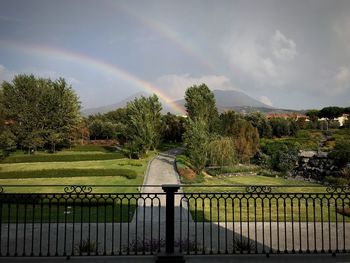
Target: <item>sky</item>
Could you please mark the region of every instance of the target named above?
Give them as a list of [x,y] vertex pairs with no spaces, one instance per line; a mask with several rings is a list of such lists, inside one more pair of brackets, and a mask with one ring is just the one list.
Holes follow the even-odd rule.
[[350,1],[332,0],[273,0],[226,1],[220,0],[179,0],[175,1],[159,0],[128,0],[124,1],[102,0],[25,0],[0,0],[0,81],[11,81],[16,74],[33,74],[39,77],[56,79],[63,76],[78,94],[84,108],[96,107],[115,103],[137,92],[154,92],[166,103],[171,105],[171,101],[182,98],[186,89],[191,85],[205,83],[213,90],[217,89],[238,90],[269,105],[280,108],[299,109],[321,108],[329,105],[350,106]]

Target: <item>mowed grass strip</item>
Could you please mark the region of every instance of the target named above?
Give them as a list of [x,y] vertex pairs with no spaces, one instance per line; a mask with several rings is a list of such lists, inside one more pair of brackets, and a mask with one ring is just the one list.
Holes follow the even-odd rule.
[[113,176],[119,176],[124,177],[130,179],[135,179],[138,174],[135,170],[127,169],[47,169],[45,170],[38,170],[18,171],[4,172],[0,172],[0,179],[12,179],[45,178],[50,178],[71,177],[90,177]]
[[42,153],[34,154],[30,155],[18,154],[11,155],[2,161],[2,163],[21,163],[44,162],[71,162],[82,161],[103,160],[108,160],[126,158],[122,153],[114,152],[116,153],[105,153],[97,152],[93,153],[89,152],[85,153],[73,152],[68,153],[46,154]]
[[[339,196],[327,193],[324,186],[303,181],[281,178],[258,176],[207,176],[204,182],[199,184],[205,187],[198,187],[194,186],[184,187],[184,190],[189,200],[189,205],[192,216],[195,221],[248,221],[252,222],[257,221],[270,221],[274,222],[279,221],[295,222],[300,221],[318,222],[323,221],[350,221],[350,218],[337,213],[337,208],[348,207],[344,199],[344,194]],[[271,186],[271,194],[257,194],[247,193],[245,186],[252,186],[250,185]],[[220,187],[210,187],[214,185],[220,185]]]
[[191,214],[194,221],[201,222],[203,221],[208,222],[237,222],[241,221],[248,222],[277,222],[275,221],[284,222],[337,222],[350,222],[350,217],[337,213],[337,208],[341,208],[346,206],[344,199],[346,194],[333,196],[325,194],[320,195],[314,194],[298,194],[290,195],[282,194],[268,195],[270,194],[250,195],[246,196],[240,195],[217,195],[214,194],[210,195],[187,195],[189,201]]
[[134,179],[130,179],[120,176],[111,176],[71,177],[67,177],[63,178],[59,177],[51,178],[46,178],[0,179],[0,186],[3,186],[3,194],[12,193],[27,193],[31,194],[52,193],[64,193],[65,186],[76,185],[84,185],[89,186],[93,185],[92,193],[138,193],[138,188],[135,186],[143,183],[143,175],[139,175]]

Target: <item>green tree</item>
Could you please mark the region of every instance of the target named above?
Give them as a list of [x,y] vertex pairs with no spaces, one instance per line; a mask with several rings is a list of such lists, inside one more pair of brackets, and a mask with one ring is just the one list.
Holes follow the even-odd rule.
[[218,116],[218,112],[216,107],[214,94],[210,90],[204,83],[198,86],[194,85],[188,88],[185,93],[185,107],[187,111],[189,118],[194,121],[197,120],[203,120],[208,129],[209,133],[213,133],[217,132],[219,121]]
[[135,100],[127,104],[128,121],[127,124],[128,147],[131,152],[130,154],[135,154],[139,157],[141,155],[145,153],[149,150],[155,149],[158,145],[160,140],[161,130],[161,114],[160,114],[162,107],[157,96],[154,95],[147,98],[142,96],[141,98],[135,98]]
[[235,144],[234,140],[230,137],[221,137],[221,136],[217,138],[212,140],[209,144],[208,151],[209,152],[208,157],[210,165],[218,166],[222,167],[225,166],[230,166],[236,163]]
[[259,146],[259,134],[257,128],[252,125],[251,123],[232,111],[228,111],[220,115],[221,125],[221,132],[222,136],[227,136],[232,137],[235,143],[235,147],[236,155],[240,162],[245,162],[249,160],[257,151]]
[[262,113],[258,112],[252,112],[254,113],[247,114],[245,117],[245,119],[249,121],[251,124],[252,125],[258,129],[259,134],[260,138],[266,137],[264,138],[270,138],[272,135],[272,129],[268,121],[264,115]]
[[299,145],[295,143],[289,142],[288,143],[284,142],[271,142],[262,147],[263,152],[269,156],[270,156],[270,161],[269,165],[271,169],[287,174],[291,172],[296,166],[296,161],[297,163],[298,157]]
[[259,146],[259,134],[257,130],[257,128],[253,127],[248,121],[241,119],[237,121],[234,131],[233,137],[235,141],[235,147],[237,156],[240,161],[241,162],[245,162],[249,161],[251,157],[253,157],[258,150]]
[[185,118],[181,116],[177,116],[170,113],[165,114],[167,115],[162,116],[162,121],[163,125],[162,132],[162,137],[164,141],[173,142],[180,142],[182,141],[182,137],[185,131],[185,128],[186,118]]
[[333,151],[330,152],[330,157],[334,159],[338,166],[344,166],[348,163],[350,163],[350,141],[348,140],[344,140],[344,139],[336,142],[336,144],[333,150]]
[[319,117],[323,117],[328,119],[329,120],[333,120],[335,118],[339,117],[343,113],[344,109],[340,107],[332,106],[328,107],[326,107],[321,109],[319,112]]
[[202,172],[205,167],[207,161],[209,141],[209,136],[206,123],[200,119],[193,120],[189,119],[187,125],[186,130],[184,134],[184,142],[188,152],[191,163],[195,171],[198,175]]
[[16,136],[17,144],[31,150],[46,144],[54,151],[57,143],[61,143],[65,140],[69,141],[71,132],[74,126],[79,122],[80,116],[80,103],[77,96],[71,87],[61,78],[55,81],[52,81],[48,79],[36,78],[32,75],[16,75],[11,83],[7,82],[2,83],[1,88],[3,95],[3,102],[5,109],[5,114],[6,118],[12,121],[11,129],[12,133]]
[[290,129],[290,121],[286,119],[280,118],[274,118],[269,121],[272,128],[272,132],[273,136],[280,137],[285,136],[289,136],[291,132]]

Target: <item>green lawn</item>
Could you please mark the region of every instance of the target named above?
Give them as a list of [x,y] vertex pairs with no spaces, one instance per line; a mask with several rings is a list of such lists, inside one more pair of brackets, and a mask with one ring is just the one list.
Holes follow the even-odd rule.
[[80,152],[76,151],[61,151],[63,152],[51,153],[36,153],[31,155],[20,153],[16,153],[4,159],[1,163],[21,163],[44,162],[73,162],[80,161],[101,160],[111,160],[125,158],[125,157],[122,153],[116,152],[104,153],[106,152],[92,152],[84,151]]
[[[27,193],[52,192],[63,192],[63,187],[45,186],[40,185],[104,185],[104,187],[95,187],[93,191],[104,192],[138,192],[132,187],[127,187],[117,188],[108,186],[115,185],[140,185],[143,181],[143,177],[149,161],[155,156],[154,152],[149,153],[148,157],[136,160],[127,158],[120,153],[114,152],[113,148],[104,146],[92,145],[76,146],[72,149],[60,151],[54,154],[39,152],[33,155],[28,155],[22,152],[17,152],[4,160],[0,165],[0,185],[13,185],[10,187],[6,187],[4,192],[23,192]],[[38,184],[39,187],[33,186]],[[66,157],[67,161],[64,161]]]
[[[90,222],[122,222],[126,222],[132,219],[136,206],[136,199],[139,189],[133,185],[142,185],[148,162],[157,154],[153,151],[145,158],[137,160],[129,159],[120,153],[116,153],[112,147],[89,145],[87,146],[78,146],[69,150],[60,151],[54,154],[38,152],[33,155],[28,155],[22,152],[15,153],[0,163],[0,184],[3,188],[5,194],[1,196],[0,209],[2,216],[2,222]],[[73,201],[65,191],[66,185],[91,185],[93,194],[79,195]],[[26,193],[39,195],[25,196]],[[129,196],[125,193],[135,193]],[[108,195],[101,195],[101,193],[108,193]],[[13,198],[7,200],[8,196]],[[60,194],[55,196],[53,193]],[[11,194],[20,194],[15,196]]]
[[[195,221],[256,221],[307,221],[311,222],[316,221],[333,221],[340,220],[350,221],[348,217],[343,216],[336,212],[336,208],[341,208],[349,206],[349,198],[344,194],[336,194],[332,195],[326,192],[326,187],[305,182],[287,179],[259,176],[236,176],[230,177],[219,176],[215,177],[206,177],[205,181],[195,186],[191,185],[183,188],[189,201],[191,214]],[[271,186],[271,193],[261,194],[251,193],[247,193],[246,187],[252,185]]]

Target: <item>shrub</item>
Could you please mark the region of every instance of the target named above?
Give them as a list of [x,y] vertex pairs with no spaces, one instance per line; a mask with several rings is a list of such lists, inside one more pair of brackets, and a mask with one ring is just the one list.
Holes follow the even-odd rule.
[[337,140],[334,150],[330,153],[330,157],[334,159],[337,165],[338,164],[339,166],[343,166],[350,162],[350,141],[348,140],[339,140],[338,142]]
[[326,182],[332,185],[346,185],[348,184],[348,180],[344,178],[331,176],[326,176],[325,178],[325,182]]
[[75,248],[78,254],[91,253],[95,253],[96,251],[96,243],[94,241],[90,240],[82,240],[81,244],[78,244]]
[[251,241],[251,240],[244,238],[242,240],[239,238],[235,238],[234,245],[234,249],[237,251],[246,252],[250,252],[255,250],[256,248],[254,242]]

